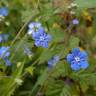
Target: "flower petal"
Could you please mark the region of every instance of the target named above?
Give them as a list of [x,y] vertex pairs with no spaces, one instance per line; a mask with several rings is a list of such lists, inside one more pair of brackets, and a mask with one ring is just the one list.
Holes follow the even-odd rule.
[[2,55],[4,55],[4,57],[9,57],[10,56],[10,52],[6,52]]
[[52,65],[53,64],[53,60],[51,58],[48,62],[48,65]]
[[35,32],[35,30],[32,34],[33,39],[40,38],[40,36],[41,36],[45,37],[46,35],[46,33],[45,33],[43,28],[39,28],[38,31]]
[[71,64],[71,68],[76,71],[79,71],[80,70],[80,66],[76,63],[72,63],[74,64]]
[[83,70],[84,69],[88,68],[89,65],[87,61],[84,61],[80,62],[80,66]]
[[36,40],[35,43],[36,46],[40,46],[41,44],[42,43],[38,40]]
[[36,23],[32,22],[30,23],[29,23],[28,27],[29,29],[33,29],[35,24]]
[[37,28],[41,27],[41,23],[39,22],[35,22],[34,24]]
[[82,51],[78,54],[81,59],[87,59],[88,54],[86,53],[88,52]]
[[74,54],[75,56],[79,56],[78,55],[80,51],[80,49],[79,48],[75,48],[72,50],[72,54]]
[[79,24],[79,20],[77,19],[75,19],[71,22],[75,25],[78,25]]
[[9,12],[8,8],[7,7],[3,7],[1,8],[0,9],[0,15],[7,16]]
[[38,30],[38,31],[41,36],[43,36],[41,35],[46,36],[46,34],[43,27],[40,27]]
[[73,55],[72,54],[68,54],[67,57],[67,61],[71,63],[74,59]]
[[31,22],[30,24],[29,22],[28,28],[33,29],[35,27],[39,28],[40,26],[41,28],[41,23],[37,22]]
[[48,41],[48,42],[52,40],[52,36],[48,34],[46,37],[46,41]]
[[33,32],[32,35],[33,39],[39,39],[40,35],[39,32]]
[[30,34],[28,35],[33,34],[34,30],[30,29],[28,29],[28,34]]
[[59,61],[60,57],[56,55],[53,57],[53,58],[55,62],[55,63]]
[[41,42],[41,46],[45,48],[48,48],[48,42]]
[[11,66],[12,65],[10,60],[6,59],[4,59],[4,60],[6,64],[6,66]]

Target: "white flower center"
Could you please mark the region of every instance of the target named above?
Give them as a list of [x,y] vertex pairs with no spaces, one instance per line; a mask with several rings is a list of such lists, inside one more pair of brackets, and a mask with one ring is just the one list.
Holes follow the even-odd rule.
[[75,57],[75,59],[78,63],[80,60],[80,58],[79,57]]
[[38,29],[37,25],[36,27],[35,25],[33,28],[34,31],[37,31]]
[[40,41],[44,41],[44,37],[42,35],[40,38]]

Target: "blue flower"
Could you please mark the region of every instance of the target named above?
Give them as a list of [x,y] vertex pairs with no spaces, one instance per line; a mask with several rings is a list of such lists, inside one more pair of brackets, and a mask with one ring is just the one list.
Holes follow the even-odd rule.
[[35,44],[37,47],[42,46],[43,48],[47,48],[48,46],[49,41],[50,42],[52,38],[51,35],[45,33],[43,28],[39,28],[38,32],[34,32],[32,35],[33,39],[35,40]]
[[28,26],[29,30],[28,28],[28,33],[29,35],[33,33],[34,32],[38,32],[39,28],[43,27],[41,25],[41,23],[37,22],[31,22]]
[[55,55],[57,56],[52,57],[48,62],[48,67],[51,68],[56,65],[56,64],[59,60],[60,59],[59,56]]
[[79,71],[80,69],[84,69],[88,68],[89,64],[88,63],[88,56],[86,52],[84,51],[80,51],[80,49],[78,48],[74,48],[72,51],[72,53],[67,55],[67,61],[71,64],[71,68],[76,71]]
[[50,42],[52,38],[51,35],[45,33],[45,31],[41,24],[42,23],[36,22],[31,22],[28,26],[29,30],[28,28],[28,33],[30,36],[30,33],[35,41],[35,44],[37,47],[42,46],[43,48],[47,48],[48,46],[49,41]]
[[6,66],[10,66],[11,64],[10,60],[8,60],[8,58],[10,55],[9,48],[11,47],[7,47],[3,46],[0,48],[0,56],[5,62]]
[[5,17],[6,16],[7,16],[9,12],[8,13],[8,8],[4,7],[1,7],[0,10],[0,15]]
[[10,56],[10,52],[8,51],[10,47],[8,47],[2,46],[0,49],[0,57],[2,58],[6,58]]
[[72,23],[75,25],[78,25],[79,24],[79,20],[77,19],[73,19]]

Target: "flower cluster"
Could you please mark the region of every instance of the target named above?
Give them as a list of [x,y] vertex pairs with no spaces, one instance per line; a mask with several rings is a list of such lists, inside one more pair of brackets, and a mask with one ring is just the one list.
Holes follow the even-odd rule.
[[9,55],[10,57],[10,52],[8,51],[10,47],[8,47],[2,46],[0,49],[0,58],[2,58],[5,62],[7,66],[10,66],[11,64],[10,60],[8,60]]
[[47,48],[48,46],[49,41],[50,42],[52,38],[51,35],[47,34],[42,26],[39,22],[31,22],[28,26],[29,30],[28,28],[28,34],[31,34],[35,42],[35,44],[37,47],[42,46],[40,47]]
[[56,63],[60,60],[59,56],[55,55],[57,56],[52,57],[48,62],[48,67],[50,68],[56,65]]
[[72,51],[72,53],[67,55],[67,61],[71,64],[71,68],[76,71],[79,71],[80,69],[84,69],[88,68],[89,64],[88,63],[88,57],[86,52],[84,51],[80,51],[80,49],[78,48],[74,48]]

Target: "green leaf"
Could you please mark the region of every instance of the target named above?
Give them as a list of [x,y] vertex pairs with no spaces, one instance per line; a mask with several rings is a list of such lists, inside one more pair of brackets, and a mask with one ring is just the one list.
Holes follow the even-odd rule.
[[51,73],[51,76],[55,78],[62,76],[65,77],[63,76],[67,76],[70,71],[70,69],[68,65],[69,64],[67,64],[63,61],[61,61],[57,63],[56,66],[55,65]]
[[2,85],[0,91],[0,95],[3,96],[11,96],[14,92],[17,87],[22,84],[23,81],[20,79],[23,71],[25,60],[20,67],[16,69],[17,70],[13,72],[11,76],[1,79],[3,80],[1,81],[0,80],[0,84],[2,82]]
[[51,33],[53,40],[53,42],[57,42],[64,41],[64,37],[65,35],[64,31],[63,31],[59,28],[53,28],[51,29]]
[[80,86],[83,92],[85,93],[88,89],[89,87],[88,82],[86,82],[86,81],[81,79],[79,83],[80,83]]
[[69,45],[71,49],[74,48],[78,47],[80,39],[79,41],[79,38],[71,36],[70,41],[70,45]]
[[41,87],[44,83],[46,80],[48,76],[48,69],[46,68],[43,73],[38,79],[36,83],[30,92],[29,96],[32,96],[34,93],[34,96],[35,96],[36,92],[39,88],[38,89],[39,85]]
[[51,78],[49,78],[45,85],[46,88],[45,89],[46,91],[45,92],[46,96],[79,96],[78,93],[78,91],[75,85],[74,83],[74,85],[72,84],[73,85],[64,83],[64,81],[62,80],[55,80]]

